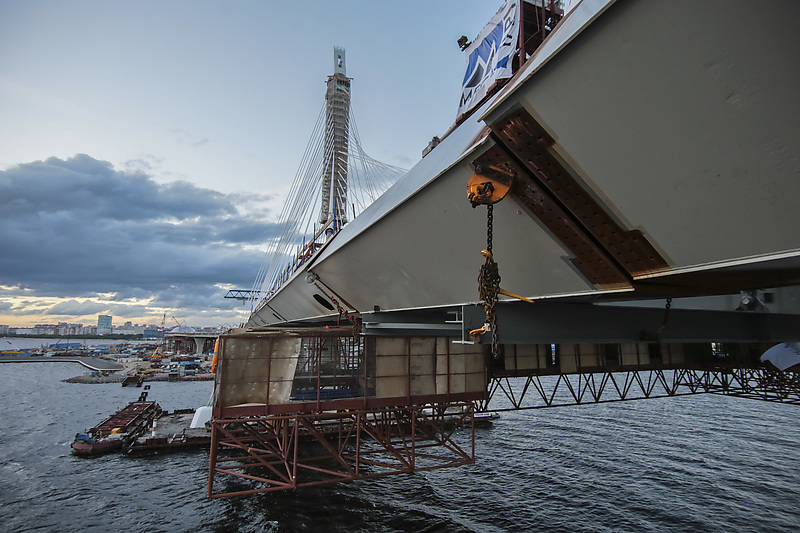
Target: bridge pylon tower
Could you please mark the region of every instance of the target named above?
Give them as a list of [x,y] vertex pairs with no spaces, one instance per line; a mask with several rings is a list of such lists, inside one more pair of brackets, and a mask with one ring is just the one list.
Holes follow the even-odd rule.
[[322,180],[322,196],[319,223],[324,225],[329,223],[334,232],[347,222],[347,177],[351,79],[346,76],[345,52],[344,48],[334,46],[334,73],[328,77],[326,96],[325,162],[325,168]]

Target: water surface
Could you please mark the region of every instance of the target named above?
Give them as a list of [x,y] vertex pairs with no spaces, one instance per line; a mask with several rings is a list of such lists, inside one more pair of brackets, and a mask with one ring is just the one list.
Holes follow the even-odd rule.
[[[0,364],[0,404],[6,419],[0,441],[0,531],[132,531],[136,532],[269,531],[435,531],[440,532],[595,531],[798,531],[800,527],[800,407],[707,395],[505,413],[491,427],[476,429],[477,463],[472,466],[232,499],[205,500],[209,456],[206,450],[147,457],[129,457],[116,454],[89,459],[72,456],[69,445],[76,432],[87,429],[137,397],[142,389],[121,387],[117,384],[67,384],[61,380],[83,373],[82,366],[66,363]],[[149,396],[168,410],[206,405],[212,382],[172,383],[153,382]],[[215,489],[237,490],[239,481],[217,478]]]

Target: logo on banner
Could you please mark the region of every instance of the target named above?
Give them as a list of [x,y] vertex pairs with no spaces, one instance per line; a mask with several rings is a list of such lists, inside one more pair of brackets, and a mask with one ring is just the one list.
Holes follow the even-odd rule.
[[508,0],[496,14],[474,42],[466,49],[467,59],[467,65],[463,81],[458,113],[460,115],[475,106],[487,93],[496,80],[511,77],[512,73],[511,62],[516,49],[519,32],[519,4],[514,0]]

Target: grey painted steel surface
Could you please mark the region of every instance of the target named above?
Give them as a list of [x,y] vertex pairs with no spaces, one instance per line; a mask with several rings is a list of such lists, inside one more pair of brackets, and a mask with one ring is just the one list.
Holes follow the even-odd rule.
[[[514,344],[580,342],[621,343],[633,340],[681,343],[703,342],[712,339],[716,342],[787,342],[796,339],[800,330],[800,317],[795,314],[752,313],[748,312],[671,309],[668,313],[663,309],[632,307],[611,307],[595,305],[548,302],[541,305],[526,305],[502,301],[497,307],[499,335],[503,344]],[[480,326],[485,321],[483,308],[465,307],[464,328],[468,331]]]
[[[483,129],[521,106],[556,140],[553,150],[574,173],[574,177],[624,229],[639,229],[670,266],[664,272],[643,276],[640,283],[655,279],[667,287],[691,286],[677,296],[703,295],[703,284],[719,273],[748,288],[769,288],[770,273],[800,271],[800,133],[794,117],[800,116],[800,71],[786,62],[786,54],[800,49],[800,36],[789,21],[800,19],[800,4],[779,1],[762,10],[755,21],[751,4],[743,2],[621,2],[585,1],[569,15],[510,85],[452,133],[381,198],[349,224],[246,325],[253,326],[335,315],[312,298],[319,290],[304,279],[312,271],[340,301],[346,300],[359,312],[465,305],[477,300],[477,274],[486,240],[485,210],[468,208],[464,187],[473,170],[469,163],[493,144]],[[536,299],[611,294],[590,283],[569,264],[570,251],[511,197],[496,205],[494,243],[504,289]],[[617,301],[647,297],[631,290],[612,294]]]
[[616,2],[529,80],[483,117],[490,124],[518,105],[523,105],[556,140],[555,150],[569,163],[586,185],[626,227],[641,229],[677,272],[772,260],[797,266],[800,253],[800,134],[795,117],[800,116],[800,71],[786,60],[800,48],[800,35],[789,21],[800,19],[800,3],[774,2],[761,5],[755,18],[750,2]]

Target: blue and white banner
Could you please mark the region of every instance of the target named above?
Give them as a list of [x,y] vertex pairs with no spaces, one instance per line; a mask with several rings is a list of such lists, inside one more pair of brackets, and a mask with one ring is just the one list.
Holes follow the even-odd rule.
[[467,61],[466,71],[463,79],[461,95],[457,117],[471,109],[487,94],[489,88],[499,79],[512,77],[512,60],[517,48],[519,36],[520,6],[521,0],[506,0],[505,4],[499,10],[471,45],[466,49]]

